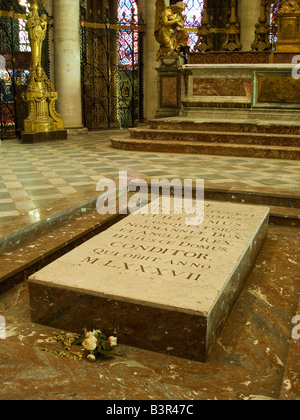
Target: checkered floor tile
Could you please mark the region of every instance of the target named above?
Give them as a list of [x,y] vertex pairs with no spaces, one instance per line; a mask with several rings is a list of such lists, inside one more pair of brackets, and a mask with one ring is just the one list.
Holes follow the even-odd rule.
[[51,202],[94,186],[104,177],[112,179],[118,177],[120,171],[127,171],[129,175],[140,177],[150,177],[187,178],[191,179],[202,178],[211,184],[229,186],[259,187],[267,190],[300,191],[300,163],[296,161],[270,160],[213,156],[123,151],[112,149],[109,140],[109,135],[116,134],[115,130],[89,133],[83,136],[70,136],[68,141],[51,142],[31,145],[25,145],[16,140],[3,141],[0,145],[0,222],[37,208]]

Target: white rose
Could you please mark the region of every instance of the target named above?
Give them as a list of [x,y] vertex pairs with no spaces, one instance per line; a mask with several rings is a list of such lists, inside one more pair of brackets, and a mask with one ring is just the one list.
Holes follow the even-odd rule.
[[108,341],[111,347],[116,347],[117,345],[117,337],[114,337],[112,336],[108,338]]
[[95,362],[96,361],[96,357],[92,354],[89,354],[87,357],[88,360],[92,362]]
[[86,339],[82,342],[82,346],[87,350],[90,351],[94,351],[96,348],[98,343],[96,338],[94,336],[90,336],[90,337]]

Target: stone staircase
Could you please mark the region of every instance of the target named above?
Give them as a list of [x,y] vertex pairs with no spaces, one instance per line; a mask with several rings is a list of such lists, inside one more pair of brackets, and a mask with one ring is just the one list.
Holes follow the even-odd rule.
[[300,125],[271,122],[227,121],[212,121],[196,120],[179,118],[173,118],[159,119],[150,121],[148,126],[141,126],[129,129],[129,135],[111,137],[111,143],[114,148],[127,150],[198,154],[262,158],[300,160]]

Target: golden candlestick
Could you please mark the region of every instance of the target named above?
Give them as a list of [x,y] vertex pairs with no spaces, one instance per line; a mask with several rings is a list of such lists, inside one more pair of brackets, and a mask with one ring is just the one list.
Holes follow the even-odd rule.
[[39,0],[29,0],[30,6],[30,11],[27,17],[27,27],[28,35],[31,47],[32,57],[29,80],[27,91],[23,96],[28,105],[28,117],[24,122],[24,133],[44,133],[64,130],[64,125],[63,118],[55,111],[55,104],[57,97],[54,87],[43,69],[41,64],[42,56],[42,46],[46,36],[48,20],[46,15],[39,15]]
[[201,23],[198,28],[198,41],[196,45],[195,46],[195,50],[198,51],[202,52],[202,53],[211,51],[213,49],[213,45],[211,33],[210,31],[211,27],[209,24],[209,19],[207,7],[207,0],[205,0],[202,15]]
[[237,15],[236,6],[236,2],[235,0],[231,0],[231,16],[230,16],[228,24],[226,26],[226,37],[225,41],[222,46],[223,50],[226,51],[236,51],[241,49],[242,45],[240,41],[240,26],[239,19]]
[[263,51],[270,50],[272,47],[269,36],[270,28],[268,23],[267,10],[267,1],[265,0],[261,0],[261,13],[259,18],[259,22],[256,24],[255,28],[255,39],[252,45],[251,46],[252,50],[259,51]]

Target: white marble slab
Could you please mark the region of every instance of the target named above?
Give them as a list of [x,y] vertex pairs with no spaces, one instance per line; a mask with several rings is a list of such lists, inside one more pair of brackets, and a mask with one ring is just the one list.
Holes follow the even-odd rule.
[[248,206],[226,203],[205,202],[205,220],[200,226],[186,226],[186,215],[150,215],[133,214],[33,275],[30,280],[107,296],[186,312],[208,314],[222,290],[240,264],[247,249],[252,246],[252,242],[262,224],[268,216],[269,209],[264,207]]

